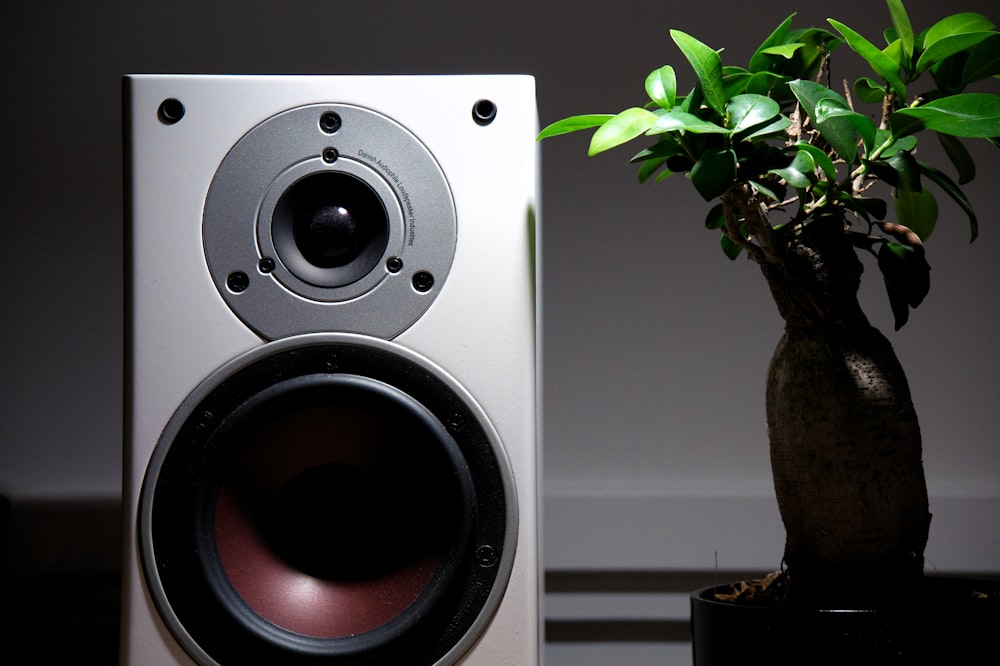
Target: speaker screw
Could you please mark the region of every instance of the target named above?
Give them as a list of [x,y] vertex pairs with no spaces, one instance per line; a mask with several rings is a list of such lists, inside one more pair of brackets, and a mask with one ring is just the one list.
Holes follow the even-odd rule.
[[236,271],[227,276],[227,286],[230,291],[234,293],[240,293],[246,290],[249,286],[249,278],[246,273],[240,271]]
[[495,103],[490,100],[483,99],[476,102],[473,107],[472,114],[473,119],[478,125],[483,126],[489,125],[495,120],[497,113],[497,108]]
[[203,430],[211,427],[215,419],[214,415],[211,411],[205,410],[199,414],[199,418],[196,424],[196,429]]
[[175,124],[181,120],[185,113],[185,108],[182,102],[175,98],[169,98],[160,103],[157,114],[159,119],[163,124],[170,125]]
[[322,114],[319,124],[322,131],[328,134],[334,134],[342,127],[342,121],[339,115],[334,112],[327,112]]
[[322,159],[327,163],[332,163],[336,161],[339,157],[338,151],[334,148],[326,148],[322,154]]
[[268,257],[265,257],[260,259],[258,266],[260,272],[264,274],[268,274],[272,272],[275,268],[275,263],[273,259]]
[[426,271],[420,271],[415,273],[412,279],[413,287],[419,292],[424,293],[430,291],[434,284],[434,278],[432,274]]
[[477,548],[476,555],[477,562],[481,567],[488,568],[494,566],[497,562],[498,555],[495,548],[490,545],[484,545]]
[[391,273],[395,274],[401,271],[403,267],[403,263],[401,259],[397,257],[390,257],[386,262],[386,269]]
[[447,424],[450,429],[454,431],[460,431],[464,428],[465,422],[463,417],[460,413],[454,412],[448,415]]

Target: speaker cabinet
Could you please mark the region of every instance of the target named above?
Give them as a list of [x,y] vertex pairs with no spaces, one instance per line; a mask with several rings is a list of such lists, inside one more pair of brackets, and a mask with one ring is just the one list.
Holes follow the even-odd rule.
[[138,75],[125,77],[127,273],[125,479],[126,530],[122,662],[128,664],[530,665],[539,661],[536,248],[537,126],[533,78],[522,76],[244,76]]

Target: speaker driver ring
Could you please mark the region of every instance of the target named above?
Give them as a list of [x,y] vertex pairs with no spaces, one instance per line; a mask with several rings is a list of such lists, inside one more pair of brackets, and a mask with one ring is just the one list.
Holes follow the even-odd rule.
[[[449,183],[432,153],[412,132],[387,116],[360,106],[330,103],[295,107],[268,118],[249,130],[222,159],[209,187],[202,215],[202,231],[206,263],[219,293],[240,320],[269,340],[316,331],[335,330],[390,339],[407,329],[431,306],[450,272],[457,245],[457,212]],[[282,237],[286,224],[273,218],[286,191],[297,183],[333,173],[356,177],[380,200],[386,214],[386,239],[377,239],[363,261],[332,267],[300,260]],[[334,113],[341,122],[332,134],[321,127],[321,119]],[[413,287],[415,275],[433,275],[432,288],[423,290]],[[247,278],[240,290],[232,290],[226,280],[235,272]],[[259,271],[261,264],[275,265],[275,270]],[[325,203],[336,208],[336,197]],[[293,171],[296,177],[289,182],[286,176]],[[389,259],[399,270],[389,270]]]
[[[291,166],[272,181],[262,201],[257,226],[257,241],[261,255],[278,259],[272,274],[274,279],[291,291],[317,302],[349,301],[376,288],[392,274],[384,266],[390,257],[400,257],[403,253],[405,232],[402,212],[389,185],[383,178],[360,162],[346,158],[339,159],[331,165],[316,157]],[[316,265],[305,256],[294,237],[294,227],[297,221],[289,200],[304,189],[324,189],[314,186],[325,181],[333,181],[334,186],[325,188],[334,191],[352,188],[368,195],[367,207],[380,208],[369,216],[384,216],[374,223],[366,221],[371,226],[385,225],[370,232],[373,237],[381,234],[382,238],[369,238],[357,251],[358,257],[342,266],[327,267]],[[336,201],[335,192],[330,199]]]
[[[417,665],[450,664],[473,643],[496,609],[510,575],[516,543],[517,511],[513,478],[499,439],[482,410],[459,384],[427,360],[395,344],[349,334],[313,334],[268,344],[237,358],[213,374],[188,397],[169,422],[151,458],[141,492],[139,517],[140,557],[153,600],[171,632],[194,658],[204,664],[258,662],[300,664],[315,663],[381,665],[404,663]],[[388,525],[395,531],[423,513],[452,516],[443,533],[426,541],[446,550],[427,573],[401,576],[422,586],[413,602],[405,602],[388,621],[350,635],[314,635],[298,626],[288,628],[247,596],[233,572],[243,565],[227,562],[218,522],[227,523],[221,506],[227,493],[254,496],[257,482],[244,480],[265,471],[264,485],[287,486],[296,469],[320,469],[324,489],[340,476],[344,464],[365,467],[359,460],[369,454],[383,461],[370,467],[385,479],[383,490],[407,484],[404,476],[392,476],[393,459],[397,473],[422,465],[402,494],[422,509],[413,514],[368,521]],[[322,424],[346,424],[365,435],[348,447],[336,446],[338,460],[298,455],[287,442],[273,443],[267,427],[293,432],[282,419],[288,417],[309,430],[313,409],[337,409]],[[407,569],[391,557],[357,575],[363,584]],[[435,500],[421,500],[421,481],[430,479],[432,486],[451,486]],[[498,552],[497,562],[485,563],[475,557],[485,546]],[[337,573],[298,572],[303,579],[339,578]],[[372,433],[365,415],[390,428],[388,433]],[[399,443],[397,435],[421,431],[424,435]],[[336,566],[356,569],[361,560],[348,558]],[[264,514],[250,510],[238,512],[252,522]],[[373,537],[352,532],[358,544]],[[271,472],[285,459],[290,470]],[[423,547],[414,547],[408,555],[421,555]],[[345,418],[344,409],[363,415]],[[403,538],[417,539],[424,528]],[[458,496],[463,506],[449,509]],[[249,477],[242,471],[249,460]],[[419,463],[429,457],[438,462]]]

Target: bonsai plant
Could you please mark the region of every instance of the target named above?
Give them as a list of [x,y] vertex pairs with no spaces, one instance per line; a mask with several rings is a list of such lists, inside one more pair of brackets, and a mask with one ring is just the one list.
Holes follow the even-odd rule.
[[[988,90],[1000,75],[1000,35],[987,17],[972,13],[951,14],[920,33],[914,30],[901,0],[887,0],[891,23],[880,46],[836,19],[826,28],[793,29],[790,15],[760,45],[745,67],[724,65],[720,51],[679,30],[669,32],[694,74],[695,85],[684,95],[672,65],[656,68],[644,82],[650,102],[612,114],[571,116],[544,128],[538,139],[596,127],[588,149],[591,156],[637,139],[647,143],[632,158],[641,182],[658,182],[682,173],[709,205],[704,225],[720,234],[723,253],[731,259],[744,255],[759,266],[786,327],[768,369],[765,404],[774,484],[786,535],[780,588],[787,604],[870,607],[919,587],[930,520],[918,422],[904,373],[887,339],[869,323],[856,298],[862,274],[861,254],[871,253],[882,275],[897,331],[928,293],[931,275],[924,244],[935,228],[940,196],[952,198],[968,218],[973,241],[979,232],[976,214],[961,188],[975,177],[975,164],[963,141],[978,138],[1000,146],[1000,96]],[[874,73],[849,85],[836,80],[829,70],[829,53],[846,44]],[[917,145],[932,136],[939,141],[951,167],[926,163]]]

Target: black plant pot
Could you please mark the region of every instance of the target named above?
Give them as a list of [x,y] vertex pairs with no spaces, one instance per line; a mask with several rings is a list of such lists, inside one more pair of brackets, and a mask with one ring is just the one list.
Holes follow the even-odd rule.
[[876,666],[930,664],[937,665],[985,663],[984,658],[996,659],[1000,634],[1000,581],[968,578],[926,577],[922,582],[920,591],[907,602],[890,607],[864,610],[783,608],[715,600],[714,593],[731,591],[732,585],[714,586],[698,590],[691,594],[691,622],[695,666],[726,666],[758,662],[774,666]]

